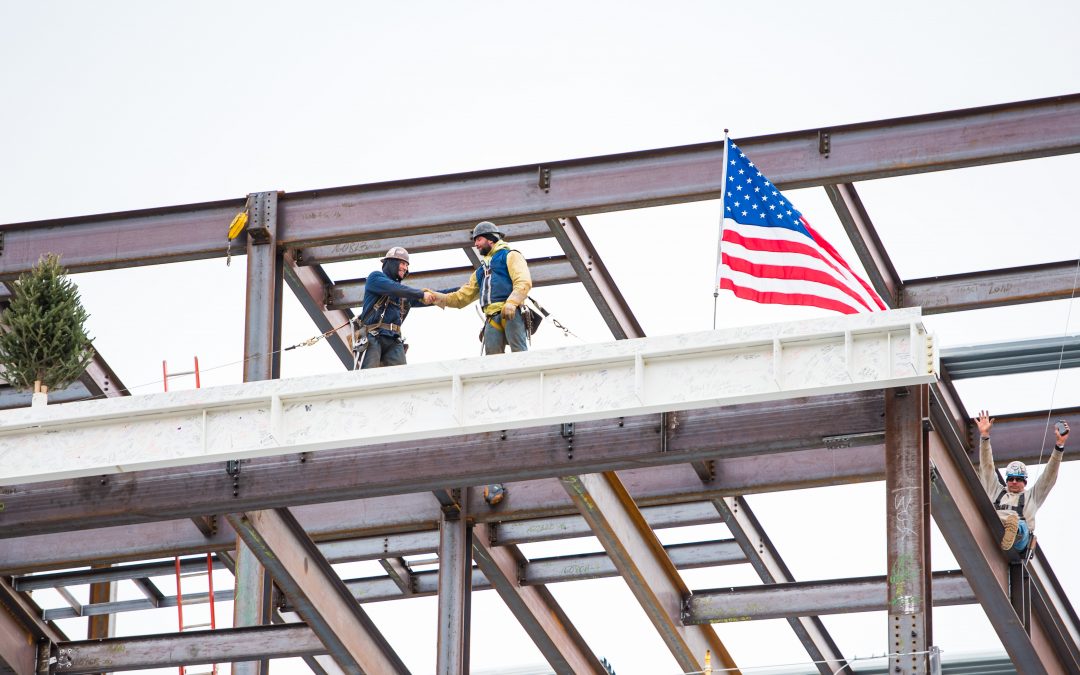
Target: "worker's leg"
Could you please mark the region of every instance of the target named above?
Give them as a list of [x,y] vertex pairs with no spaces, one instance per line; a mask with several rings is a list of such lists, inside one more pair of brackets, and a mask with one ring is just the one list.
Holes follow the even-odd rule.
[[376,368],[381,365],[382,353],[382,344],[379,336],[375,335],[369,335],[368,340],[368,346],[363,356],[361,363],[361,369]]
[[1012,548],[1018,551],[1022,551],[1027,548],[1031,538],[1030,530],[1026,522],[1020,519],[1018,526],[1018,531]]
[[483,342],[485,355],[501,354],[504,353],[506,345],[505,335],[501,326],[501,320],[497,315],[494,317],[485,317],[484,337]]
[[1004,535],[1001,541],[1001,549],[1006,551],[1012,549],[1016,540],[1020,522],[1019,516],[1016,512],[1009,510],[1002,510],[997,512],[1005,531]]
[[397,338],[387,337],[387,343],[383,346],[382,363],[383,366],[394,366],[406,364],[406,355],[403,342]]
[[505,339],[513,352],[528,351],[527,327],[519,307],[516,313],[509,322],[504,325],[505,335]]

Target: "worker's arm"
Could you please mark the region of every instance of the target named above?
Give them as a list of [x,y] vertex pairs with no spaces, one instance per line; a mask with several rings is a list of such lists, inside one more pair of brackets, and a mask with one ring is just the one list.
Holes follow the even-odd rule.
[[454,292],[443,294],[436,292],[435,293],[439,306],[446,307],[462,308],[477,299],[479,292],[479,287],[476,280],[475,274],[471,274],[466,283]]
[[512,284],[512,291],[506,300],[506,304],[512,304],[517,307],[523,304],[532,287],[532,283],[526,259],[519,251],[514,250],[509,253],[506,259],[508,271]]
[[981,483],[988,496],[995,498],[1000,486],[997,479],[990,439],[990,432],[994,420],[989,417],[988,412],[984,410],[974,420],[979,433],[979,452],[978,475]]
[[414,288],[401,283],[396,282],[384,273],[377,271],[372,273],[367,277],[366,284],[367,289],[373,293],[380,296],[384,295],[411,300],[417,302],[423,302],[424,294],[421,289]]
[[1064,451],[1064,447],[1068,436],[1068,428],[1066,424],[1066,435],[1061,435],[1055,428],[1056,438],[1055,447],[1039,479],[1030,490],[1032,500],[1042,504],[1049,493],[1056,483]]

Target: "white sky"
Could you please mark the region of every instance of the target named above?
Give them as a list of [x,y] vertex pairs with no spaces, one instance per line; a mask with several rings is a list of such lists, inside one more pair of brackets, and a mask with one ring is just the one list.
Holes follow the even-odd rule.
[[[727,126],[735,138],[1072,93],[1080,90],[1079,4],[1062,0],[1023,7],[1005,2],[810,3],[632,2],[314,2],[0,2],[0,224],[239,197],[260,189],[293,191],[516,165],[716,140]],[[1076,217],[1067,206],[1080,163],[1074,156],[863,183],[857,186],[902,278],[908,278],[1077,258]],[[97,346],[125,383],[140,392],[160,391],[160,360],[184,370],[198,354],[207,384],[239,382],[242,350],[244,258],[227,268],[223,259],[78,276]],[[707,329],[711,324],[717,203],[703,203],[583,217],[596,246],[649,335]],[[884,487],[873,484],[753,497],[749,501],[799,580],[885,573]],[[679,671],[620,580],[557,585],[552,590],[598,653],[612,661],[619,675]],[[1079,320],[1065,301],[926,319],[944,346],[1074,333]],[[1075,375],[1047,373],[959,385],[968,408],[1005,412],[1080,404]],[[473,598],[473,669],[503,669],[543,660],[493,592]],[[1080,473],[1070,465],[1040,516],[1040,541],[1074,603],[1080,596],[1077,550],[1070,530]],[[434,669],[435,600],[373,605],[369,610],[414,673]],[[413,362],[475,355],[476,319],[473,311],[416,311],[406,326]],[[807,657],[783,621],[718,626],[718,632],[743,668],[804,661]],[[935,642],[950,654],[1001,649],[979,607],[935,610]],[[581,287],[541,289],[535,295],[585,342],[610,338]],[[884,613],[824,618],[846,657],[882,653],[888,647]],[[822,189],[788,193],[811,222],[857,263]],[[762,307],[723,297],[721,325],[805,318],[815,310]],[[337,371],[341,365],[325,345],[291,351],[282,358],[284,376]],[[757,583],[748,565],[684,573],[691,589]],[[287,290],[283,344],[298,343],[318,332]],[[416,255],[413,271],[466,264],[462,253]],[[364,277],[376,264],[367,261],[327,266],[334,279]],[[661,534],[664,541],[728,536],[724,527]],[[547,325],[538,336],[537,349],[575,342]],[[153,621],[140,614],[121,616],[122,630],[138,633]],[[935,530],[935,569],[956,567]],[[555,254],[555,242],[527,242],[519,248],[531,255]]]

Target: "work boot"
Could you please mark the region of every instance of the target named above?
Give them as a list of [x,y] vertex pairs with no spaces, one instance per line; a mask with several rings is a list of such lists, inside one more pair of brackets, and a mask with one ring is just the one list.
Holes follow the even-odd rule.
[[495,506],[501,502],[506,496],[508,492],[503,484],[493,484],[484,486],[483,492],[483,496],[486,502],[490,506]]
[[1005,532],[1001,542],[1001,549],[1007,551],[1013,548],[1018,531],[1019,523],[1019,515],[1013,511],[999,511],[998,514],[1005,529]]

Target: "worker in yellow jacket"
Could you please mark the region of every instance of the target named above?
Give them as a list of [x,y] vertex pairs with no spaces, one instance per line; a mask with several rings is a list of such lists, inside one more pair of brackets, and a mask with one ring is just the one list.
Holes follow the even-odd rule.
[[[521,307],[533,286],[526,260],[520,252],[510,248],[496,226],[487,220],[477,224],[471,232],[474,246],[482,257],[480,266],[458,290],[448,293],[427,290],[425,296],[441,307],[462,308],[479,299],[485,319],[482,337],[485,355],[503,354],[508,345],[512,352],[527,351],[529,334]],[[494,506],[501,502],[508,492],[502,483],[484,486],[483,495],[489,505]]]
[[436,304],[442,307],[462,308],[477,300],[480,302],[485,319],[483,334],[484,353],[489,355],[504,353],[508,345],[512,352],[528,351],[528,333],[521,307],[532,287],[527,261],[520,252],[510,248],[502,234],[492,222],[484,221],[477,224],[472,231],[473,244],[482,257],[480,265],[463,286],[451,293],[432,292]]

